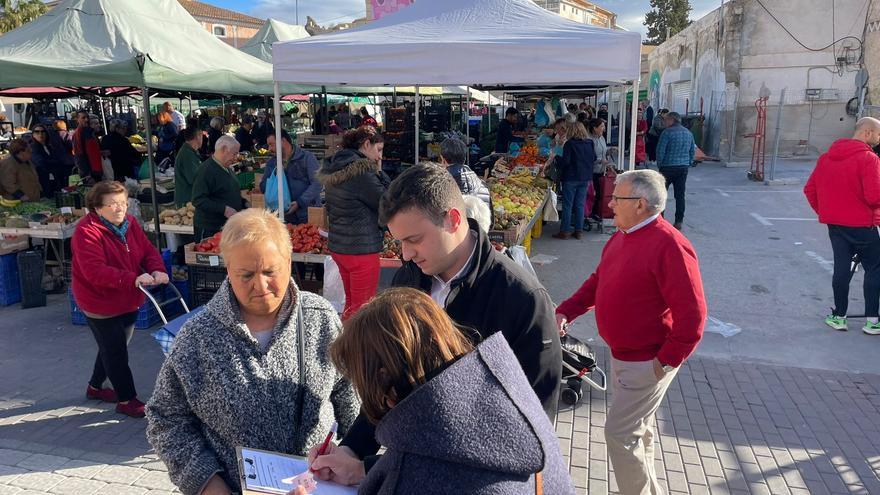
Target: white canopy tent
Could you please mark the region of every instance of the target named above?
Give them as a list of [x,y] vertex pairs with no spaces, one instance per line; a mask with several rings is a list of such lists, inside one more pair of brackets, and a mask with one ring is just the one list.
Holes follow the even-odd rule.
[[[417,2],[407,8],[359,28],[322,36],[273,44],[273,76],[278,96],[278,83],[329,84],[360,86],[390,85],[399,86],[418,85],[462,85],[484,89],[496,89],[574,87],[602,87],[631,84],[637,93],[640,71],[640,34],[588,26],[565,19],[538,6],[530,0],[445,0],[430,2]],[[415,122],[418,129],[418,108]],[[631,157],[630,167],[635,168]]]

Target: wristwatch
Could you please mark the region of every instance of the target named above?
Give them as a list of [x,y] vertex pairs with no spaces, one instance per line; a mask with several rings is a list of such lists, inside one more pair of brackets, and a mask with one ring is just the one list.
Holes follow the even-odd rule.
[[662,365],[662,363],[661,362],[663,372],[665,373],[669,373],[675,370],[677,368],[676,367],[669,365]]

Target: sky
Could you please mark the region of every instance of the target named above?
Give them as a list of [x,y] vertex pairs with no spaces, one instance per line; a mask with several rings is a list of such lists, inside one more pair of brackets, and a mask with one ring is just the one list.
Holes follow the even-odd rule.
[[[365,0],[297,0],[247,0],[203,0],[215,5],[243,12],[261,18],[271,17],[290,23],[296,23],[297,2],[300,24],[304,24],[307,16],[311,16],[321,25],[328,25],[352,20],[365,15]],[[643,25],[644,15],[650,8],[649,0],[600,0],[595,3],[618,14],[618,24],[629,30],[639,32],[644,36],[646,31]],[[692,7],[691,18],[696,20],[721,5],[721,0],[691,0]],[[443,1],[441,0],[420,0],[424,1]]]

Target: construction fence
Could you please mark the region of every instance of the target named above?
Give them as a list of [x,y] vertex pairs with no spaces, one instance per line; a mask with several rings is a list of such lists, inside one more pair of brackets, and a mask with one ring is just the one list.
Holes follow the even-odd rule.
[[[701,148],[707,154],[729,162],[750,161],[759,123],[759,107],[765,106],[764,138],[767,162],[773,155],[778,135],[778,157],[813,157],[825,151],[836,139],[852,136],[858,110],[857,94],[855,90],[788,88],[783,91],[712,91],[710,99],[702,101],[704,120],[702,128]],[[699,104],[688,104],[690,115],[699,109]],[[880,116],[880,106],[871,111]],[[758,103],[760,98],[767,98],[763,105]]]

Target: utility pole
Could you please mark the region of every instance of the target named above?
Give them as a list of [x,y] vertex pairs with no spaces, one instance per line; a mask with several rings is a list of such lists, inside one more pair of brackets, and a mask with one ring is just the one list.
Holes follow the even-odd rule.
[[298,6],[298,0],[296,0],[295,5],[296,20],[296,24],[299,25]]

